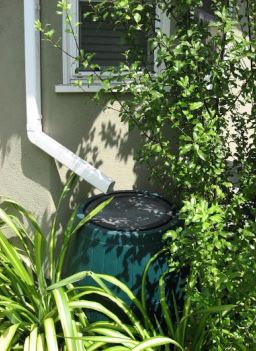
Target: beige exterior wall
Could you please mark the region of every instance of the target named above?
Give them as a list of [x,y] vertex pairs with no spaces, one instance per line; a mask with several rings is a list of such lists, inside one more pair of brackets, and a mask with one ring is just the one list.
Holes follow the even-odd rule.
[[50,192],[51,167],[52,162],[48,156],[40,151],[28,141],[26,134],[25,91],[24,51],[23,28],[23,1],[15,0],[8,1],[4,0],[0,2],[0,46],[1,50],[0,59],[0,194],[11,197],[20,202],[30,210],[34,210],[43,223],[47,223],[54,208],[54,204]]
[[[54,160],[28,141],[26,133],[25,88],[24,56],[23,1],[17,0],[1,0],[0,5],[0,111],[0,193],[11,197],[20,202],[29,209],[34,211],[44,226],[48,227],[58,199],[67,170],[64,166],[55,164]],[[152,189],[147,181],[147,177],[144,169],[133,161],[133,154],[139,143],[139,139],[136,133],[128,134],[127,126],[121,123],[116,112],[112,110],[104,110],[104,101],[98,105],[92,101],[92,94],[72,93],[54,93],[54,86],[62,82],[62,61],[61,54],[44,41],[42,47],[42,107],[44,131],[71,150],[78,153],[116,181],[116,189]],[[53,24],[61,34],[61,18],[55,14],[57,1],[41,0],[42,21]],[[77,187],[70,203],[72,207],[75,203],[83,201],[91,194],[98,192],[89,185],[84,182]],[[66,218],[69,211],[67,207],[62,215]]]

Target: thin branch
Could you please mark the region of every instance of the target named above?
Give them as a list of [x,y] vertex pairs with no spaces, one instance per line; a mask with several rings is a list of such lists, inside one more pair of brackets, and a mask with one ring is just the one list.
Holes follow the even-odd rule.
[[234,105],[235,105],[242,94],[244,90],[251,80],[253,77],[254,79],[254,73],[256,72],[252,71],[248,79],[244,83],[241,88],[238,94],[235,98],[233,102],[232,101],[232,106],[230,103],[230,108],[225,112],[229,112],[232,108],[233,110]]
[[66,11],[66,19],[68,20],[68,24],[71,30],[72,34],[73,37],[75,41],[76,47],[79,53],[79,46],[76,35],[75,34],[75,33],[71,20],[70,16],[67,10]]

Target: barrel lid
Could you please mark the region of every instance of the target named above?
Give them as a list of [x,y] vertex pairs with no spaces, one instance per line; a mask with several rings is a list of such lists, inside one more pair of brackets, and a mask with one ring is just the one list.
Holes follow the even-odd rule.
[[90,221],[98,226],[104,227],[112,230],[125,231],[145,230],[158,228],[167,224],[174,216],[171,205],[168,201],[156,194],[132,191],[120,191],[105,195],[100,195],[93,198],[88,202],[84,209],[85,216],[87,214],[108,198],[112,196],[115,198],[97,215]]

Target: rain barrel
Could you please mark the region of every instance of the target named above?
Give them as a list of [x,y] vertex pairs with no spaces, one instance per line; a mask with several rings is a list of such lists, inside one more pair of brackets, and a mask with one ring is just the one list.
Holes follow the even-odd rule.
[[[73,240],[68,256],[68,274],[73,274],[81,271],[88,270],[95,272],[113,275],[128,285],[135,295],[139,295],[141,287],[142,275],[145,266],[150,258],[163,247],[162,238],[163,233],[176,226],[176,219],[172,205],[165,199],[156,194],[146,192],[132,191],[117,191],[107,195],[100,195],[90,198],[80,209],[77,214],[79,221],[92,210],[109,197],[113,197],[113,200],[97,215],[77,233]],[[160,259],[154,263],[149,271],[147,282],[147,298],[153,301],[159,301],[158,296],[158,283],[160,275],[166,268],[166,263],[164,259]],[[126,300],[126,298],[120,291],[116,291],[116,295]],[[88,284],[88,280],[80,281],[79,285]]]

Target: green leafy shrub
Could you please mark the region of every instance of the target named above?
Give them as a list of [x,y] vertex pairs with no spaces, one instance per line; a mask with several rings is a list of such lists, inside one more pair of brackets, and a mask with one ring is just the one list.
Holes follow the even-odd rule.
[[170,250],[169,266],[171,271],[181,270],[189,267],[189,273],[193,278],[193,283],[188,279],[185,289],[187,296],[190,300],[192,313],[209,309],[214,305],[236,305],[231,311],[218,316],[210,315],[207,320],[206,331],[207,331],[206,344],[208,350],[229,350],[254,350],[256,337],[256,327],[255,323],[256,301],[255,285],[256,271],[255,253],[256,235],[256,226],[255,219],[245,218],[241,219],[241,214],[234,204],[224,206],[217,203],[210,204],[204,199],[193,197],[185,203],[180,214],[184,221],[184,226],[175,231],[168,231],[165,236]]
[[[191,340],[196,333],[193,325],[200,325],[201,312],[218,306],[233,305],[232,310],[207,315],[201,343],[202,350],[218,351],[255,350],[256,340],[255,311],[255,288],[256,272],[255,268],[256,162],[256,115],[255,111],[256,91],[255,87],[256,67],[256,2],[247,0],[211,0],[211,21],[202,20],[200,14],[203,4],[202,0],[140,0],[113,0],[111,10],[106,6],[106,1],[100,1],[90,14],[94,19],[107,20],[116,25],[123,22],[127,27],[126,40],[132,44],[132,49],[124,53],[127,62],[115,67],[102,68],[91,64],[92,53],[80,52],[79,57],[73,58],[85,68],[90,68],[92,73],[85,82],[90,85],[96,78],[102,80],[102,89],[95,97],[108,96],[110,104],[119,101],[121,119],[140,132],[143,144],[137,155],[138,160],[147,164],[152,176],[160,180],[162,189],[171,194],[172,200],[176,196],[181,218],[184,224],[179,230],[169,232],[165,237],[170,254],[169,262],[171,271],[186,269],[188,274],[184,289],[190,312],[190,319],[185,312],[182,318],[186,320],[186,336],[182,341],[185,349],[192,350],[195,346]],[[153,70],[146,64],[142,54],[136,46],[136,37],[140,31],[147,33],[150,53],[155,55],[155,66]],[[176,27],[169,36],[161,30],[155,11],[157,5]],[[61,15],[65,14],[67,22],[72,11],[63,0],[58,3]],[[57,47],[52,31],[45,31],[41,24],[37,23],[38,29]],[[129,99],[121,98],[124,93],[129,94]],[[82,86],[82,81],[77,81],[78,86]],[[111,73],[107,78],[105,73]]]

